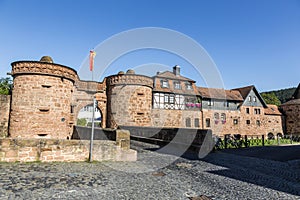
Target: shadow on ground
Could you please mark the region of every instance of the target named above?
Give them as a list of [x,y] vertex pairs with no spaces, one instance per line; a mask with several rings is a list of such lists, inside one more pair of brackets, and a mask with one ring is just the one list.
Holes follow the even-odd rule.
[[283,161],[281,162],[295,160],[300,160],[300,145],[288,145],[286,146],[274,146],[254,147],[245,148],[233,149],[225,149],[221,151],[223,152],[238,155],[252,157],[270,160],[279,161]]
[[[221,170],[206,171],[209,173],[230,178],[268,188],[279,191],[285,192],[294,195],[300,195],[300,145],[291,145],[289,146],[278,146],[256,147],[236,149],[227,149],[225,150],[212,152],[207,156],[201,160],[215,165],[225,167]],[[186,151],[181,157],[191,160],[199,160],[196,152]],[[148,148],[148,150],[174,155],[174,151],[170,152],[164,151],[159,152],[159,148]]]
[[217,152],[212,153],[202,160],[219,166],[225,167],[228,169],[221,170],[209,171],[209,173],[231,178],[276,190],[296,195],[300,195],[300,145],[292,145],[288,146],[277,146],[255,147],[235,149],[227,149]]

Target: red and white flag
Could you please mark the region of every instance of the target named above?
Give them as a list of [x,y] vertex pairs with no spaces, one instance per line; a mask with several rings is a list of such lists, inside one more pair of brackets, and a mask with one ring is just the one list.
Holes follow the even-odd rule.
[[90,54],[89,58],[90,64],[90,71],[93,71],[94,67],[94,59],[96,55],[96,52],[92,50],[90,50]]

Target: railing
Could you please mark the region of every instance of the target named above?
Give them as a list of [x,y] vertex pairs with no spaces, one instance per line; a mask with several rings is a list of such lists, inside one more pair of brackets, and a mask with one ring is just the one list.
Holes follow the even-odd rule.
[[215,137],[215,150],[225,149],[230,148],[242,148],[256,146],[262,146],[279,145],[286,144],[299,143],[300,141],[300,136],[295,136],[285,135],[284,137],[270,138],[266,138],[265,135],[246,135],[242,136],[238,134],[236,135],[231,135],[229,134],[224,136],[224,138]]

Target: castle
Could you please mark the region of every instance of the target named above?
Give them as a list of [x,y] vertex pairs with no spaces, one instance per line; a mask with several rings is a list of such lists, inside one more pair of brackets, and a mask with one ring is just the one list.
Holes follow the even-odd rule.
[[[12,63],[13,88],[11,100],[6,98],[7,106],[1,106],[1,131],[8,129],[8,136],[14,138],[47,138],[68,139],[72,138],[73,128],[76,124],[78,113],[84,107],[93,103],[93,96],[97,97],[97,105],[102,117],[101,128],[116,128],[124,126],[153,127],[169,127],[203,129],[211,129],[214,135],[223,136],[227,134],[237,134],[255,136],[264,135],[269,138],[291,133],[300,135],[299,115],[300,105],[299,85],[293,100],[282,105],[283,113],[274,105],[267,105],[253,85],[245,87],[227,90],[201,87],[196,86],[195,81],[181,75],[179,66],[173,67],[173,72],[167,71],[159,73],[152,77],[137,74],[132,70],[105,77],[102,82],[80,80],[80,78],[75,70],[69,67],[53,63],[52,58],[45,56],[39,61],[19,61]],[[1,99],[1,104],[5,101]]]

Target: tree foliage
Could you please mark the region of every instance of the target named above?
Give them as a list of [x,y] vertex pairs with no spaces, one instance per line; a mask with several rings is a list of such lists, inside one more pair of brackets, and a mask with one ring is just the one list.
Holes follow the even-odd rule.
[[77,125],[80,126],[86,126],[87,124],[87,120],[84,118],[81,118],[77,119]]
[[270,93],[262,93],[261,95],[264,100],[267,104],[273,104],[278,106],[282,103],[281,102],[275,94],[276,93],[272,92]]
[[282,104],[290,100],[296,89],[296,87],[292,87],[294,88],[290,88],[278,90],[270,91],[261,93],[261,95],[266,94],[271,94],[271,96],[272,96],[271,92],[272,94],[273,92],[278,99],[279,99]]
[[12,84],[12,80],[9,78],[0,78],[0,94],[7,95],[11,94]]

